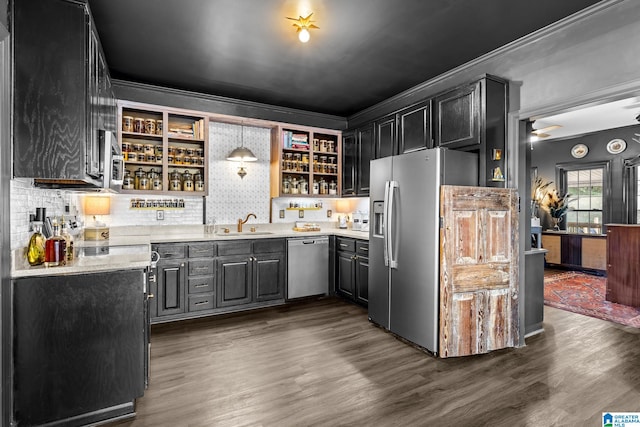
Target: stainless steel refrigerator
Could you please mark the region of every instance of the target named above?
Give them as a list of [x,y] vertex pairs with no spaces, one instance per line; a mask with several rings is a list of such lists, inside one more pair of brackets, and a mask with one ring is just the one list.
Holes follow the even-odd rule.
[[439,269],[440,186],[444,184],[477,186],[478,180],[478,158],[477,154],[438,148],[434,148],[371,161],[370,202],[370,222],[369,294],[368,313],[369,319],[392,332],[434,353],[438,353]]

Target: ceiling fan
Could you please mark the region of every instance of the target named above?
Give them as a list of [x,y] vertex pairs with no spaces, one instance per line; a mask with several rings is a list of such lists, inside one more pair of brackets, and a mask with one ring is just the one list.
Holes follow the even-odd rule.
[[546,133],[551,131],[563,127],[560,125],[551,125],[543,128],[537,129],[533,129],[531,133],[539,138],[546,138],[552,136],[548,133]]

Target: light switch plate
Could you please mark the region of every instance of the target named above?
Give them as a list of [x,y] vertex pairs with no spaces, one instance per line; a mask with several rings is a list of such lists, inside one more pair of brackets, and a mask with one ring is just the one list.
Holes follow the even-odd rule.
[[304,218],[304,210],[299,210],[299,218]]
[[279,210],[279,218],[285,218],[285,211],[286,210],[283,209]]
[[332,217],[332,210],[327,210],[327,217],[330,218]]
[[159,220],[164,220],[164,211],[162,210],[157,210],[156,213],[156,219]]

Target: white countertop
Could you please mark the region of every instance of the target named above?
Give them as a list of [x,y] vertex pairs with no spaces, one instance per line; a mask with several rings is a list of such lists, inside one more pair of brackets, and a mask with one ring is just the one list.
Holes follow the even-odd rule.
[[[12,278],[54,275],[77,274],[126,269],[144,268],[150,265],[151,244],[160,243],[210,241],[225,241],[229,240],[310,237],[324,235],[332,235],[367,240],[370,233],[337,228],[336,223],[320,223],[320,231],[301,232],[293,230],[293,224],[245,224],[242,233],[237,233],[237,224],[217,226],[218,233],[206,233],[204,225],[170,226],[137,226],[111,227],[109,241],[74,241],[77,254],[75,259],[65,266],[51,267],[39,266],[31,267],[27,262],[24,249],[13,251]],[[230,233],[226,234],[222,230],[229,227]],[[255,232],[251,232],[251,227],[255,227]],[[97,255],[89,255],[92,253],[100,253]]]

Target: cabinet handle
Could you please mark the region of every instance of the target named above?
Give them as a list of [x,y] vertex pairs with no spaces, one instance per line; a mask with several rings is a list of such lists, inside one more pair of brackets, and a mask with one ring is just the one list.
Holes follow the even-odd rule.
[[148,294],[147,298],[150,299],[152,299],[156,296],[153,294]]
[[208,284],[204,283],[202,284],[198,284],[193,287],[197,288],[208,287]]
[[368,252],[368,248],[364,247],[360,247],[359,250],[366,252]]
[[196,267],[192,270],[197,271],[208,271],[209,269],[209,267]]
[[201,305],[208,304],[208,300],[203,301],[194,303],[195,306]]
[[341,242],[340,247],[346,247],[349,245],[342,243]]
[[185,266],[185,263],[181,263],[180,266],[183,267]]

